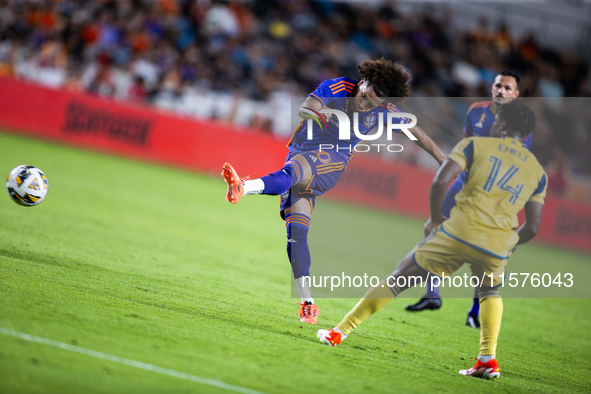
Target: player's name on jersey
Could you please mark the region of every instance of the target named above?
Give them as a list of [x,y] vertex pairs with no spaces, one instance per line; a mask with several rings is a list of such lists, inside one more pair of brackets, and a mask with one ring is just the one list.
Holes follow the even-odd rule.
[[521,150],[516,147],[511,147],[506,144],[500,143],[498,149],[500,151],[505,152],[503,153],[508,153],[525,162],[527,161],[528,155]]

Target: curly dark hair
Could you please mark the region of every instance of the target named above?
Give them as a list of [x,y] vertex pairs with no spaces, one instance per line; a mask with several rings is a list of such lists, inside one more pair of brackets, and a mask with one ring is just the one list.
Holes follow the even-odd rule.
[[357,65],[358,72],[361,77],[367,79],[370,85],[374,87],[374,91],[378,97],[385,97],[400,98],[395,102],[399,102],[410,95],[410,85],[411,75],[403,70],[401,65],[393,62],[382,57],[381,59],[371,60],[366,60]]
[[506,122],[506,127],[507,131],[511,131],[518,132],[522,137],[526,137],[531,132],[532,132],[535,126],[535,116],[532,110],[527,105],[516,99],[509,103],[501,106],[499,108],[496,115]]

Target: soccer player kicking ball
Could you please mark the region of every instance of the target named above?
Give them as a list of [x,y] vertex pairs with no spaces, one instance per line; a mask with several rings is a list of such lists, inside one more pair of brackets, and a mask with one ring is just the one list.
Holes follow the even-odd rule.
[[[289,151],[283,168],[259,179],[240,178],[234,168],[228,163],[224,164],[222,174],[228,186],[226,200],[235,205],[243,195],[256,194],[281,195],[280,213],[286,224],[287,234],[287,251],[295,281],[301,298],[299,314],[302,322],[316,324],[319,313],[311,294],[309,280],[311,259],[307,241],[307,237],[316,198],[333,188],[344,171],[352,155],[353,149],[360,139],[353,135],[347,140],[339,140],[339,122],[336,115],[320,114],[321,109],[338,109],[348,114],[359,112],[358,125],[352,125],[354,117],[350,115],[351,131],[356,126],[361,134],[366,134],[376,127],[380,118],[386,121],[388,114],[400,112],[389,97],[400,100],[410,95],[410,87],[408,83],[411,78],[399,65],[383,58],[376,60],[367,60],[357,66],[361,80],[355,80],[345,77],[324,81],[309,95],[300,108],[299,115],[304,120],[296,129],[288,144]],[[441,164],[445,158],[445,154],[420,127],[410,127],[409,131],[416,137],[416,143],[429,153]],[[313,139],[308,139],[308,119],[314,119]],[[323,147],[332,146],[332,149],[320,149],[320,143]]]
[[[533,112],[524,104],[518,101],[514,101],[499,108],[491,129],[491,138],[468,137],[457,144],[434,178],[430,193],[431,234],[418,244],[401,262],[394,272],[377,286],[369,290],[358,303],[334,329],[319,330],[317,335],[321,342],[333,346],[340,344],[358,325],[410,286],[410,277],[421,277],[424,281],[430,274],[441,277],[443,273],[449,276],[467,262],[474,276],[493,275],[492,284],[490,280],[478,286],[482,321],[479,356],[473,368],[459,371],[463,375],[493,379],[500,377],[499,366],[495,358],[497,341],[501,323],[503,304],[498,288],[502,281],[508,257],[517,245],[528,242],[537,234],[541,220],[547,182],[547,176],[533,154],[523,147],[523,141],[533,128],[535,121]],[[456,205],[451,211],[450,218],[444,222],[441,213],[442,205],[447,186],[460,172],[467,171],[466,182],[462,190],[456,195]],[[526,219],[523,225],[515,232],[518,223],[517,214],[524,206]]]
[[[476,136],[489,137],[495,115],[501,106],[510,102],[519,96],[519,85],[520,79],[518,75],[508,70],[501,70],[497,74],[491,87],[492,101],[483,101],[474,103],[468,110],[463,132],[466,137]],[[434,310],[441,308],[442,302],[439,293],[439,287],[430,282],[427,287],[427,293],[415,304],[405,306],[407,311],[417,312],[429,309]],[[455,204],[455,195],[463,188],[467,172],[463,171],[447,190],[443,203],[442,212],[444,219],[449,218],[451,210]],[[475,289],[474,298],[466,319],[466,325],[475,328],[480,328],[479,317],[479,308],[478,289]],[[532,140],[530,132],[523,142],[524,146],[530,149]],[[429,220],[424,226],[428,227]]]

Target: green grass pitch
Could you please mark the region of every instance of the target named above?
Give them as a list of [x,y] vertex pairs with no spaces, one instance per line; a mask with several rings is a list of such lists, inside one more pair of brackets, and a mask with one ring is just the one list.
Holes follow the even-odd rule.
[[[0,170],[6,174],[18,164],[33,164],[48,175],[50,189],[47,198],[39,207],[23,208],[10,201],[7,194],[0,198],[0,327],[139,362],[266,393],[455,392],[591,392],[591,302],[587,299],[507,299],[497,353],[503,375],[496,383],[460,376],[457,371],[471,366],[478,349],[479,332],[463,325],[469,299],[445,299],[442,310],[411,315],[402,309],[407,300],[399,298],[365,322],[340,347],[331,348],[316,341],[316,329],[333,327],[358,300],[354,299],[317,299],[321,313],[318,326],[300,324],[296,314],[298,300],[291,298],[289,265],[286,258],[284,225],[277,214],[278,202],[274,197],[247,197],[234,207],[224,201],[225,185],[220,177],[204,176],[187,171],[142,163],[7,134],[0,134]],[[17,338],[0,332],[0,393],[196,393],[225,393],[229,390]],[[400,258],[420,239],[422,221],[379,214],[392,220],[388,239],[391,255]],[[537,244],[524,246],[515,257],[528,254],[541,264],[558,264],[565,259],[588,264],[590,256]],[[318,213],[341,209],[339,205],[323,199],[317,206]],[[349,207],[361,227],[365,211]]]

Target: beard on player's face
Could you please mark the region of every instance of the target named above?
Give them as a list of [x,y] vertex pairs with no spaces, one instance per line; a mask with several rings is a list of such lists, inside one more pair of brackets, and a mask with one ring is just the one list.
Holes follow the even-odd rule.
[[501,76],[497,76],[491,88],[492,97],[494,102],[499,105],[503,105],[509,103],[514,99],[519,96],[519,91],[516,83],[512,77]]
[[493,96],[493,100],[496,104],[501,105],[507,104],[516,98],[514,97],[510,97],[499,95],[495,96]]

